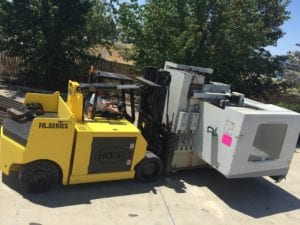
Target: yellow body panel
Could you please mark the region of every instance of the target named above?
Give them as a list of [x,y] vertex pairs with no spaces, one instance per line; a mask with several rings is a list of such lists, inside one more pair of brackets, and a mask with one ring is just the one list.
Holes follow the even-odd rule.
[[[96,118],[92,121],[90,120],[82,121],[83,117],[83,96],[79,89],[79,84],[76,82],[69,81],[68,96],[68,100],[66,104],[60,96],[58,91],[53,94],[41,94],[29,93],[26,95],[24,103],[41,103],[46,114],[37,117],[33,119],[27,140],[26,147],[3,134],[3,127],[1,127],[0,145],[0,168],[5,174],[9,175],[14,168],[19,168],[23,165],[38,160],[50,160],[54,162],[61,168],[63,177],[62,184],[72,184],[123,179],[127,179],[134,178],[135,173],[134,168],[145,156],[147,144],[140,132],[133,124],[126,120],[107,120],[100,118]],[[88,174],[88,168],[90,160],[93,138],[132,138],[136,139],[131,164],[127,164],[129,169],[125,171],[96,173]],[[50,116],[46,113],[52,113],[54,115]]]
[[51,94],[29,93],[28,92],[25,96],[24,104],[31,103],[38,103],[42,104],[43,108],[45,112],[57,112],[58,108],[58,101],[60,93],[58,92]]
[[68,93],[67,104],[72,113],[75,115],[77,121],[81,121],[83,117],[83,94],[78,90],[79,86],[79,83],[75,82],[69,81],[68,88]]
[[101,132],[110,133],[114,135],[114,136],[118,136],[118,134],[123,133],[138,133],[140,132],[133,124],[126,120],[125,119],[121,120],[110,120],[98,118],[97,119],[96,117],[95,122],[90,122],[85,124],[89,127],[90,131],[91,130],[94,132]]
[[[53,118],[49,118],[45,116],[35,118],[32,122],[26,145],[26,147],[3,135],[3,128],[0,129],[2,133],[0,158],[1,162],[1,170],[8,175],[13,165],[24,164],[38,160],[49,160],[55,162],[62,169],[63,175],[63,183],[67,184],[69,173],[71,156],[72,152],[75,126],[75,118],[61,97],[60,97],[58,91],[52,95],[31,93],[26,95],[25,102],[27,103],[33,102],[42,104],[45,112],[57,113],[57,116]],[[46,106],[48,101],[50,106]]]
[[11,170],[11,165],[16,164],[22,164],[24,160],[23,161],[24,150],[25,152],[25,147],[19,144],[7,137],[3,135],[3,127],[1,127],[1,138],[0,157],[0,169],[4,174],[9,175],[9,174]]
[[[32,125],[31,131],[29,135],[28,140],[26,147],[26,154],[24,154],[24,163],[25,163],[39,159],[45,159],[53,161],[57,163],[61,168],[63,172],[63,183],[67,183],[68,175],[69,170],[73,144],[74,132],[75,119],[67,120],[59,120],[51,118],[52,119],[35,119]],[[39,129],[39,123],[54,124],[63,123],[68,124],[68,128],[62,129],[56,129],[53,131],[50,129]]]
[[[105,120],[95,122],[88,122],[80,124],[76,124],[76,144],[75,148],[73,166],[70,179],[70,184],[91,182],[133,178],[135,174],[134,168],[136,164],[140,162],[144,158],[146,150],[147,144],[145,140],[136,127],[126,120],[115,121]],[[113,137],[111,138],[120,137],[132,137],[136,138],[136,142],[131,166],[130,171],[123,171],[110,173],[88,174],[88,166],[89,164],[92,146],[91,146],[93,138],[97,138],[99,137]]]

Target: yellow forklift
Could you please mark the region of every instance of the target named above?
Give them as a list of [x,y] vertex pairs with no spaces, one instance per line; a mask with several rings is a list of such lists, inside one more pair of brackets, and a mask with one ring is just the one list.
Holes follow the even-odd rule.
[[[156,83],[144,78],[139,78],[140,84],[135,84],[126,76],[119,74],[102,72],[95,75],[94,81],[99,77],[113,80],[118,82],[106,83],[100,83],[94,82],[80,83],[69,80],[67,101],[65,102],[58,91],[52,94],[26,93],[23,109],[8,109],[6,117],[1,128],[0,147],[0,170],[6,175],[10,175],[13,171],[17,171],[19,175],[19,185],[25,192],[38,192],[46,190],[54,185],[61,183],[64,185],[137,178],[143,181],[156,179],[168,167],[165,155],[161,154],[161,158],[151,150],[151,143],[147,143],[140,130],[132,123],[135,121],[134,90],[142,90],[142,103],[149,101],[147,93],[152,96],[164,89],[160,99],[153,98],[147,105],[156,105],[155,101],[164,101],[169,80],[168,74],[160,74],[160,77],[167,76]],[[112,101],[114,107],[118,109],[118,113],[101,111],[96,111],[96,104],[90,105],[90,98],[92,94],[96,95],[99,90],[109,93],[117,93]],[[141,107],[142,115],[139,122],[140,129],[154,131],[146,127],[154,123],[161,124],[161,118],[152,120],[148,123],[142,120],[143,117],[152,118],[153,109],[147,112]],[[91,112],[87,109],[92,107]]]

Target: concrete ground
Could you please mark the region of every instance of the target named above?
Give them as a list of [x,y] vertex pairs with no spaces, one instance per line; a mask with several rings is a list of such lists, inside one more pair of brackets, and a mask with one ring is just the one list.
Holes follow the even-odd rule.
[[1,177],[4,182],[0,182],[0,225],[58,225],[70,224],[74,225],[123,224],[184,225],[210,224],[214,225],[233,224],[282,224],[286,225],[293,224],[300,224],[300,173],[300,152],[296,152],[287,179],[278,184],[267,178],[256,178],[229,180],[225,178],[213,169],[203,168],[190,171],[182,171],[153,183],[140,183],[136,181],[121,181],[89,184],[60,187],[47,193],[31,195],[21,193],[16,186],[14,178]]
[[[47,193],[31,195],[21,193],[16,185],[16,177],[8,178],[0,175],[2,182],[0,180],[0,225],[75,225],[124,224],[183,225],[204,225],[208,224],[217,225],[228,224],[232,225],[239,224],[268,224],[300,225],[300,153],[299,148],[295,154],[287,179],[278,184],[274,183],[270,178],[256,178],[229,180],[224,177],[213,169],[203,168],[190,171],[182,171],[153,183],[141,183],[134,181],[120,181],[60,187]],[[22,98],[22,94],[16,93],[12,96],[17,99]],[[2,90],[2,94],[11,95],[11,91]]]

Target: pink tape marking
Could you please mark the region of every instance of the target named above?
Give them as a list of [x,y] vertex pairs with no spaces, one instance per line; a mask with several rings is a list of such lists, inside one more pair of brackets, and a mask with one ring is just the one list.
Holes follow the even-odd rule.
[[227,146],[230,147],[231,147],[232,143],[232,137],[226,134],[223,134],[222,139],[222,143]]

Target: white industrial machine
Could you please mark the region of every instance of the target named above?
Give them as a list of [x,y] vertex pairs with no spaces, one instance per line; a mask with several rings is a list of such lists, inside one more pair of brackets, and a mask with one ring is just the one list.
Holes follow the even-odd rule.
[[279,181],[286,176],[294,153],[300,127],[300,114],[271,104],[265,104],[245,98],[243,94],[230,91],[230,85],[214,82],[208,82],[204,74],[211,74],[213,69],[189,66],[166,62],[164,70],[168,71],[172,77],[169,92],[169,101],[164,110],[164,118],[172,118],[164,123],[172,123],[172,131],[178,135],[178,143],[175,149],[172,165],[174,169],[188,168],[208,164],[228,178],[240,178],[249,177],[270,176]]

